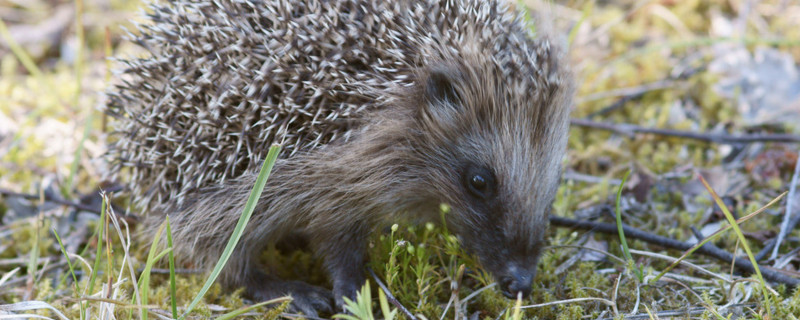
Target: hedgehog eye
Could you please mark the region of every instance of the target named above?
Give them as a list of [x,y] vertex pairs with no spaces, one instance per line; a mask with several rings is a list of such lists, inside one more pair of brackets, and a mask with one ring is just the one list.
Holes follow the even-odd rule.
[[470,178],[470,183],[473,188],[479,190],[485,190],[486,186],[486,179],[482,176],[478,174],[474,175]]
[[493,194],[494,188],[494,177],[490,171],[484,168],[476,167],[472,167],[465,171],[464,179],[464,183],[467,190],[473,197],[485,200],[489,199]]

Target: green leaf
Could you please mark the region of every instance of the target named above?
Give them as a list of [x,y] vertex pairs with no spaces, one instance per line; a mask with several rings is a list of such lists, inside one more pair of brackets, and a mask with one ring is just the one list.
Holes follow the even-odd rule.
[[394,309],[390,308],[386,294],[382,291],[384,290],[378,290],[379,294],[379,303],[385,320],[393,320],[396,316],[398,312],[398,311],[395,307]]
[[375,320],[372,311],[372,299],[368,280],[357,294],[355,302],[344,296],[345,308],[351,315],[342,314],[338,314],[333,317],[337,319],[356,320]]

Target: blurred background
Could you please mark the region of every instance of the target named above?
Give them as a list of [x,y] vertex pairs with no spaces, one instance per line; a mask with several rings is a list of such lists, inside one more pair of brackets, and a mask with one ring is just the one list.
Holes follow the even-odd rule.
[[[559,28],[571,46],[575,70],[582,84],[573,117],[635,124],[648,127],[722,133],[771,132],[797,133],[800,114],[800,81],[797,64],[800,53],[800,3],[796,0],[753,1],[734,0],[560,1],[548,4],[527,0],[518,5],[534,8],[551,5]],[[46,176],[61,183],[71,181],[70,187],[82,192],[94,191],[103,167],[97,159],[103,153],[103,136],[109,129],[96,109],[103,101],[102,91],[113,84],[108,56],[129,56],[141,53],[136,46],[123,40],[126,30],[135,31],[134,22],[142,20],[143,2],[132,0],[0,0],[0,18],[3,22],[0,53],[0,187],[28,192]],[[738,153],[738,146],[695,144],[690,140],[664,139],[658,136],[647,136],[625,141],[627,146],[614,145],[609,132],[577,129],[572,134],[570,168],[580,173],[602,176],[616,176],[634,160],[653,173],[665,173],[683,164],[711,166]],[[787,150],[785,165],[793,165],[792,150]],[[760,177],[768,183],[773,176]],[[76,161],[81,170],[74,169]]]

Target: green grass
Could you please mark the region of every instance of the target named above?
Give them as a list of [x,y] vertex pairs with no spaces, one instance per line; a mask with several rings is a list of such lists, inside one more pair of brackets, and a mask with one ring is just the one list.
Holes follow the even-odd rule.
[[[158,246],[166,224],[166,220],[165,223],[160,226],[156,233],[147,256],[147,259],[145,263],[145,267],[140,276],[138,284],[139,290],[141,293],[141,299],[139,303],[142,307],[139,308],[140,312],[140,317],[144,320],[148,320],[148,311],[144,306],[148,304],[148,295],[151,290],[150,285],[150,274],[154,263],[158,261],[173,250],[171,247],[164,250],[157,254],[156,254]],[[136,299],[134,299],[133,304],[136,304]]]
[[[104,196],[101,207],[101,213],[95,231],[95,236],[97,243],[97,250],[95,254],[95,259],[93,264],[87,290],[84,292],[95,292],[94,289],[96,282],[97,276],[101,266],[100,262],[102,255],[102,246],[105,234],[107,238],[107,221],[106,217],[108,204]],[[88,242],[81,255],[84,255],[89,248]],[[110,271],[106,273],[110,275]],[[85,306],[81,307],[85,309]]]
[[621,206],[622,193],[626,182],[631,172],[630,169],[622,179],[616,195],[615,208],[615,218],[619,236],[620,243],[621,243],[628,270],[633,270],[637,277],[640,283],[643,281],[644,275],[641,266],[636,266],[630,253],[629,247],[623,229]]
[[[170,297],[172,316],[174,318],[178,318],[178,314],[176,297],[177,297],[175,265],[174,252],[171,250],[168,253],[169,281]],[[167,237],[167,245],[169,249],[173,248],[173,244],[171,227],[169,218],[169,214],[165,218]]]
[[723,212],[730,225],[734,230],[739,241],[746,252],[748,258],[754,267],[758,281],[762,288],[763,301],[766,307],[766,318],[770,318],[772,313],[771,310],[771,293],[768,289],[760,270],[759,266],[749,245],[747,240],[743,234],[739,225],[731,213],[727,206],[701,174],[699,178],[702,182],[704,186],[712,196],[715,202]]
[[[73,279],[74,290],[77,293],[81,291],[78,287],[78,282],[73,266],[72,261],[69,256],[57,232],[54,227],[52,230],[55,237],[58,242],[60,249],[64,256],[67,262],[69,268],[69,272]],[[85,314],[84,305],[80,304],[81,311],[80,312],[80,319],[85,319]]]

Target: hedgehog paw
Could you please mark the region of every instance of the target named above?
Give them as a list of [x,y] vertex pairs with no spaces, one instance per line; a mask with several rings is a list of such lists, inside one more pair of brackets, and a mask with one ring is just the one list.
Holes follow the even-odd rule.
[[312,285],[299,281],[283,281],[278,280],[267,283],[261,283],[262,287],[256,290],[252,290],[252,297],[259,302],[286,296],[291,296],[293,300],[290,305],[289,312],[296,313],[302,313],[307,316],[316,317],[320,314],[330,315],[334,313],[333,295],[330,290]]

